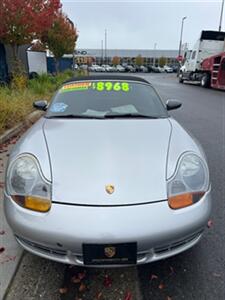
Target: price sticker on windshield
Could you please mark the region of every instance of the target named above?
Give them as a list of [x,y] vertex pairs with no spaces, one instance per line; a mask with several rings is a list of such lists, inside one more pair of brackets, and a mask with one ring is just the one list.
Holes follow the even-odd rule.
[[109,91],[118,92],[128,92],[130,91],[130,87],[129,83],[125,82],[120,82],[102,81],[98,81],[94,82],[84,82],[70,83],[63,86],[60,91],[61,93],[66,92],[85,91],[90,90],[94,90],[99,92],[106,91],[111,92]]
[[130,87],[129,83],[125,82],[116,82],[104,81],[100,81],[98,82],[93,82],[92,85],[92,89],[100,92],[103,91],[114,91],[118,92],[120,91],[125,92],[129,92],[130,88]]

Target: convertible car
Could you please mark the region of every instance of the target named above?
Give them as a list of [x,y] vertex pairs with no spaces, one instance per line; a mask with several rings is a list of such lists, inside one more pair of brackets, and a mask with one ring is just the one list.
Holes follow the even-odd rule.
[[118,75],[101,75],[72,79],[61,86],[49,104],[42,99],[33,103],[35,108],[45,111],[43,116],[20,140],[15,146],[9,157],[4,195],[5,215],[18,243],[25,249],[37,255],[60,262],[83,266],[123,266],[147,263],[166,258],[186,250],[195,245],[200,239],[206,226],[211,210],[211,203],[209,173],[205,154],[196,140],[188,133],[167,112],[180,107],[181,103],[172,99],[164,104],[152,85],[143,78]]

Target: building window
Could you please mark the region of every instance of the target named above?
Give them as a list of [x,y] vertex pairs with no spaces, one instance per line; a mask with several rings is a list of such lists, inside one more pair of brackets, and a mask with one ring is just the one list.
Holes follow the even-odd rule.
[[193,51],[191,59],[195,59],[196,55],[196,51]]

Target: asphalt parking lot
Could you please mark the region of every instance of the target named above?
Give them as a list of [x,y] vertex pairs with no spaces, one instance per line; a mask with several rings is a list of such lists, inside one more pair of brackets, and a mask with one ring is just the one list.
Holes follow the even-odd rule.
[[[28,253],[24,253],[20,265],[5,300],[34,300],[38,299],[51,300],[93,300],[97,299],[104,300],[174,300],[187,299],[210,300],[225,299],[224,266],[224,260],[225,256],[224,245],[225,206],[224,202],[225,190],[225,161],[224,157],[225,147],[225,92],[212,90],[189,84],[179,84],[175,74],[143,74],[157,89],[164,101],[169,98],[176,98],[183,102],[182,108],[171,113],[176,119],[200,141],[207,155],[212,183],[213,211],[209,225],[200,243],[190,250],[173,258],[134,268],[106,269],[89,269],[66,266],[36,257]],[[0,154],[4,165],[7,159],[7,153]]]

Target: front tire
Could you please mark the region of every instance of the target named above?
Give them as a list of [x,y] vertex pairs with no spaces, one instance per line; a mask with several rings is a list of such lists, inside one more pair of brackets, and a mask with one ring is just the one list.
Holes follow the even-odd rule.
[[183,83],[184,79],[183,81],[183,74],[181,73],[179,73],[179,83]]
[[204,74],[201,79],[201,86],[205,88],[208,88],[210,85],[210,78],[209,74]]

